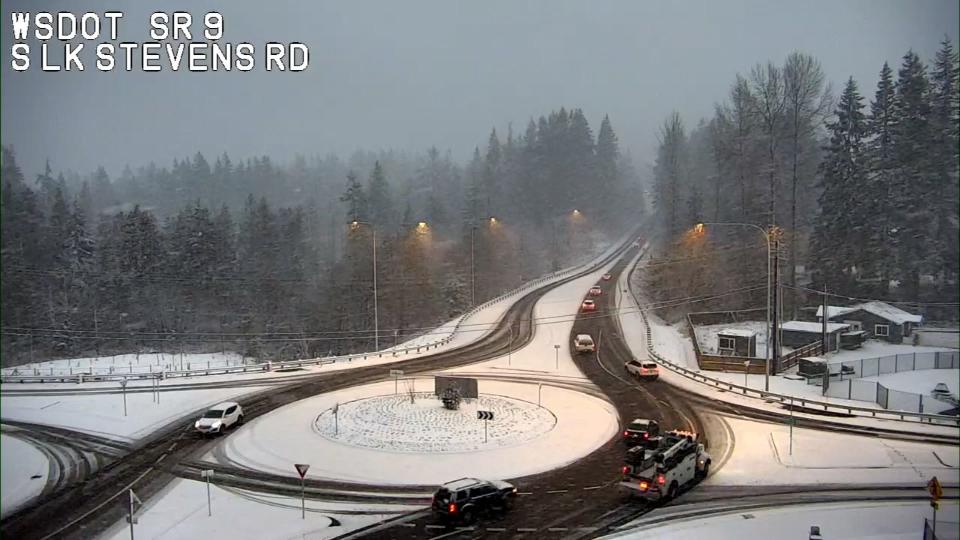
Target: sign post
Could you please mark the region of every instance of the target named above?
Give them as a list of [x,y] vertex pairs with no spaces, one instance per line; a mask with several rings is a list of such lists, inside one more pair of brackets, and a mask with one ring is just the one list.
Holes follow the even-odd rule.
[[201,470],[201,477],[206,479],[207,494],[208,506],[208,517],[212,516],[211,494],[210,489],[210,480],[214,473],[213,469]]
[[491,411],[477,411],[477,418],[484,421],[484,443],[487,443],[487,420],[494,420],[494,413]]
[[305,475],[310,466],[309,464],[295,464],[295,468],[300,476],[301,482],[301,491],[302,513],[302,519],[305,519],[305,488],[304,481]]
[[793,428],[796,421],[793,415],[793,397],[791,394],[790,401],[790,417],[789,419],[790,427],[789,434],[790,432],[789,440],[790,438],[789,447],[789,455],[793,456],[792,455],[793,437]]
[[931,496],[930,505],[933,509],[932,530],[933,537],[936,538],[936,521],[937,511],[939,508],[939,501],[943,495],[942,485],[934,475],[927,484],[927,489]]
[[403,376],[404,372],[401,370],[396,369],[392,369],[390,370],[390,374],[395,380],[395,394],[399,393],[398,392],[398,382],[399,378]]
[[559,343],[554,345],[555,350],[555,354],[556,364],[555,368],[558,372],[559,368],[559,351],[560,347]]
[[743,362],[745,370],[744,371],[744,394],[746,394],[748,385],[748,375],[749,369],[751,362],[750,360],[747,360]]
[[538,383],[538,407],[542,407],[541,402],[542,387],[542,383]]
[[339,403],[336,403],[332,409],[333,414],[335,419],[335,436],[339,435],[338,434],[338,417]]
[[135,509],[134,504],[142,505],[142,501],[137,497],[132,489],[129,489],[129,513],[127,517],[127,520],[130,525],[130,536],[131,540],[134,540],[134,526],[137,522],[135,515]]
[[125,378],[120,381],[120,383],[122,390],[123,397],[124,415],[126,418],[127,414],[127,405],[125,389],[127,385],[128,382],[126,378]]

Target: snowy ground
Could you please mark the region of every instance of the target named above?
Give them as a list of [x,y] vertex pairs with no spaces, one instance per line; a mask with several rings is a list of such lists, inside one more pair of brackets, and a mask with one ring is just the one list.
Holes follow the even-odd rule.
[[[291,463],[318,461],[315,456],[324,455],[322,463],[314,464],[308,475],[357,481],[424,484],[440,483],[466,475],[505,478],[523,476],[562,466],[598,448],[620,428],[616,410],[606,401],[577,390],[562,388],[555,385],[582,387],[590,393],[593,386],[577,367],[570,355],[570,335],[575,315],[586,292],[613,263],[546,293],[534,309],[536,327],[530,343],[506,356],[452,370],[456,374],[518,379],[522,382],[506,382],[480,379],[480,394],[504,396],[536,404],[538,396],[538,383],[542,381],[542,405],[556,417],[556,426],[521,445],[499,448],[493,443],[469,452],[482,438],[482,422],[472,417],[473,430],[461,433],[464,452],[421,456],[365,448],[332,442],[319,435],[312,426],[316,418],[335,405],[370,396],[394,393],[395,384],[391,381],[314,397],[282,408],[252,422],[224,441],[213,453],[219,460],[292,476]],[[372,422],[373,438],[389,436],[394,419],[385,414],[376,422]],[[414,384],[417,391],[432,391],[432,379],[422,378]],[[432,422],[421,427],[427,434],[436,430]],[[515,417],[514,428],[532,419]],[[347,466],[358,461],[365,465],[361,468]],[[614,287],[611,283],[604,294],[612,294]],[[543,426],[534,417],[532,426]]]
[[238,366],[256,363],[251,359],[232,352],[225,353],[195,353],[181,354],[154,352],[147,352],[139,354],[126,354],[110,356],[62,359],[26,364],[3,369],[2,374],[7,375],[69,375],[79,373],[103,374],[155,372],[188,369],[215,368]]
[[[138,512],[138,522],[134,527],[136,538],[163,539],[224,538],[257,540],[272,539],[324,540],[392,516],[406,508],[398,506],[383,507],[385,514],[357,515],[343,515],[336,512],[356,509],[352,506],[307,499],[305,520],[301,516],[301,503],[300,499],[218,487],[214,478],[211,489],[211,501],[212,517],[208,515],[206,483],[187,480],[175,480],[162,492],[148,501],[146,507]],[[121,521],[101,537],[112,540],[126,540],[130,538],[129,524]],[[364,509],[378,511],[376,505],[364,504]],[[341,523],[333,527],[331,517]]]
[[766,321],[743,321],[743,322],[709,325],[704,325],[694,326],[694,331],[697,337],[700,349],[704,353],[716,354],[718,347],[718,333],[726,329],[745,330],[751,331],[756,333],[756,348],[755,355],[761,357],[765,354],[766,340]]
[[[464,414],[443,414],[437,399],[424,399],[414,406],[381,410],[381,416],[359,423],[360,416],[347,412],[340,419],[340,435],[331,435],[330,408],[339,402],[346,412],[359,400],[374,396],[390,396],[394,391],[394,382],[385,382],[316,396],[287,406],[255,419],[224,440],[210,454],[219,461],[289,476],[295,475],[291,463],[310,463],[309,477],[376,483],[407,484],[438,484],[464,476],[511,478],[544,471],[570,463],[600,446],[619,429],[615,408],[604,400],[575,391],[544,385],[540,391],[543,409],[537,407],[538,385],[481,380],[478,385],[481,396],[497,396],[514,411],[507,413],[502,409],[488,425],[488,442],[484,443],[484,422],[476,419],[476,405],[466,405]],[[416,390],[432,392],[432,378],[416,379]],[[411,448],[418,433],[425,453],[411,453]],[[380,397],[365,403],[390,403],[394,401]],[[443,426],[435,421],[440,415],[449,417]],[[319,415],[322,426],[319,430],[314,426]],[[404,399],[401,382],[400,401]]]
[[925,370],[902,372],[862,378],[866,381],[874,381],[882,384],[887,388],[929,396],[934,388],[939,383],[945,383],[952,394],[956,395],[960,386],[960,369],[930,369]]
[[[914,540],[923,537],[924,518],[932,518],[932,511],[927,502],[864,502],[858,503],[803,505],[765,510],[740,511],[704,518],[668,520],[660,524],[643,527],[608,536],[603,538],[631,539],[652,538],[668,540],[740,540],[754,538],[759,539],[808,540],[811,525],[819,526],[823,538],[831,540]],[[958,538],[957,505],[955,501],[943,501],[938,517],[938,538]],[[652,519],[664,511],[654,511],[648,519]]]
[[0,468],[3,472],[0,477],[0,517],[4,517],[15,510],[20,506],[40,494],[44,488],[49,470],[49,460],[42,452],[29,443],[18,438],[5,434],[0,436]]
[[268,387],[247,387],[195,390],[159,393],[160,402],[156,403],[153,392],[126,393],[127,415],[124,416],[123,394],[68,395],[42,396],[12,396],[0,394],[0,409],[4,419],[60,426],[124,440],[137,439],[191,411],[197,411],[226,400],[239,399],[242,395],[262,390]]
[[894,344],[878,340],[868,339],[859,349],[849,350],[841,350],[837,352],[830,353],[824,357],[830,363],[836,363],[881,357],[900,354],[923,353],[927,353],[939,351],[950,351],[951,349],[939,347],[915,346],[907,344]]
[[793,444],[791,453],[789,425],[765,423],[734,418],[723,418],[731,429],[736,443],[734,451],[726,463],[711,476],[707,483],[714,485],[780,485],[848,483],[901,483],[922,484],[935,475],[945,482],[957,483],[957,469],[960,465],[960,447],[945,445],[930,445],[798,428],[793,429]]

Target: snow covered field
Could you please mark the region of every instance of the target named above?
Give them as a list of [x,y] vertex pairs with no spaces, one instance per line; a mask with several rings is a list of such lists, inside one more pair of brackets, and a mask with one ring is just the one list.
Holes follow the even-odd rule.
[[127,415],[124,416],[123,394],[112,394],[36,396],[12,396],[0,394],[0,408],[4,419],[58,426],[89,432],[122,440],[134,440],[150,433],[155,429],[192,411],[197,411],[226,400],[238,399],[242,395],[262,390],[268,387],[253,386],[249,387],[160,392],[160,403],[154,402],[154,394],[150,392],[126,393]]
[[960,447],[945,445],[930,445],[798,428],[793,429],[793,445],[791,454],[789,425],[764,423],[733,418],[724,418],[735,436],[736,446],[728,461],[706,481],[712,485],[779,485],[847,483],[901,483],[922,484],[934,475],[945,481],[957,482],[956,468],[960,466]]
[[[380,417],[359,423],[360,416],[350,413],[351,404],[368,397],[392,395],[395,384],[391,381],[320,395],[294,403],[251,421],[214,448],[210,455],[218,461],[289,476],[295,475],[292,463],[310,463],[309,477],[373,483],[410,484],[438,484],[464,476],[512,478],[549,470],[571,462],[600,446],[616,433],[619,427],[615,409],[606,401],[575,391],[544,385],[541,391],[543,410],[537,407],[538,385],[481,380],[478,385],[481,396],[496,396],[515,409],[512,413],[501,412],[488,425],[488,442],[484,443],[484,422],[476,419],[476,405],[467,405],[463,413],[443,414],[438,399],[424,399],[414,406],[381,409]],[[342,403],[340,435],[331,435],[330,410],[336,403]],[[432,378],[416,379],[416,389],[433,392]],[[411,452],[418,436],[424,453]],[[445,425],[437,425],[436,418],[440,415],[450,417]],[[390,403],[394,400],[379,398],[373,402]],[[322,424],[319,433],[315,425],[319,415]],[[399,401],[409,397],[400,392]],[[429,409],[437,414],[421,414]]]
[[[631,540],[645,538],[654,538],[666,540],[730,540],[757,539],[808,540],[811,525],[819,525],[822,538],[832,540],[914,540],[923,537],[924,518],[932,518],[932,510],[926,502],[865,502],[857,503],[802,505],[772,509],[740,511],[704,518],[668,520],[663,523],[603,537],[609,539]],[[938,516],[938,538],[958,538],[957,505],[955,501],[944,501]],[[649,513],[649,520],[662,514],[665,510]]]
[[881,357],[899,354],[926,353],[952,350],[947,348],[935,347],[915,346],[907,344],[894,344],[871,339],[864,342],[862,346],[858,349],[850,350],[843,350],[823,356],[829,363],[836,363]]
[[862,378],[866,381],[874,381],[892,389],[929,396],[934,388],[939,383],[945,383],[952,394],[956,395],[960,386],[960,370],[956,369],[928,369],[930,370],[909,371]]
[[3,472],[0,477],[0,517],[4,517],[15,510],[20,506],[40,494],[44,488],[49,470],[49,461],[46,455],[29,443],[13,436],[2,434],[0,438],[0,468]]
[[[357,515],[338,515],[336,511],[355,510],[354,506],[306,499],[306,519],[301,518],[301,499],[218,487],[214,478],[211,488],[212,517],[208,515],[206,483],[179,479],[173,481],[165,490],[147,502],[146,507],[138,512],[138,522],[135,526],[135,538],[165,539],[226,538],[250,540],[277,539],[324,540],[389,517],[406,508],[397,506],[384,507],[384,514]],[[130,536],[129,524],[121,521],[101,537],[112,540],[128,540]],[[379,511],[375,505],[363,504],[365,510]],[[334,527],[331,517],[341,523]]]
[[139,354],[126,354],[109,356],[62,359],[26,364],[1,370],[4,375],[69,375],[79,373],[101,374],[154,372],[189,369],[232,367],[255,363],[253,360],[232,352],[225,353],[176,353],[147,352]]

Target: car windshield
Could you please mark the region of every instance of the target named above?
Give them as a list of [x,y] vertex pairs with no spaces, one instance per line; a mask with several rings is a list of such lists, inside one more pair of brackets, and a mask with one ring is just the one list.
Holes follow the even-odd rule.
[[222,418],[223,414],[223,410],[210,410],[205,413],[204,412],[203,418],[218,418],[216,419]]
[[654,363],[650,362],[646,362],[641,364],[643,368],[650,369],[656,368],[658,366]]
[[646,431],[649,425],[645,422],[634,422],[630,424],[628,428],[629,430]]
[[435,496],[435,500],[443,504],[447,504],[451,499],[451,492],[445,488],[441,488],[436,492]]

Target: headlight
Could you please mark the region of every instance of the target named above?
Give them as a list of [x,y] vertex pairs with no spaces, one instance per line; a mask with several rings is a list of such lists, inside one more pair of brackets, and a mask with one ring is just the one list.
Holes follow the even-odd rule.
[[200,426],[200,421],[199,420],[194,423],[195,428],[199,428]]
[[219,428],[222,424],[222,422],[221,421],[217,421],[213,423],[212,427],[216,429],[217,428]]

